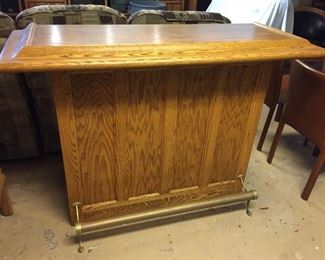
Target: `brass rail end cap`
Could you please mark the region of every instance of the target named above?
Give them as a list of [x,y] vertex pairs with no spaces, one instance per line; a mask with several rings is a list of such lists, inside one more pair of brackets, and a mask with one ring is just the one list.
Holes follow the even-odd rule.
[[72,205],[73,207],[80,206],[83,204],[80,202],[76,202],[72,203]]
[[258,199],[258,192],[255,190],[250,191],[254,194],[254,200]]

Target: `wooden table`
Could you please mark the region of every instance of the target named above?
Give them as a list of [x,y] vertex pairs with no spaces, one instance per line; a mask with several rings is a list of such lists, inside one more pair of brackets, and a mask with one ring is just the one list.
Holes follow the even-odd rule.
[[51,76],[58,120],[72,222],[76,222],[72,203],[78,201],[82,203],[81,221],[98,220],[160,208],[166,208],[192,201],[197,201],[241,192],[242,187],[239,175],[245,176],[266,89],[278,75],[281,62],[286,59],[316,57],[325,57],[325,50],[312,45],[307,40],[255,24],[230,25],[204,24],[194,25],[31,25],[27,29],[12,32],[0,58],[0,72],[46,72]]

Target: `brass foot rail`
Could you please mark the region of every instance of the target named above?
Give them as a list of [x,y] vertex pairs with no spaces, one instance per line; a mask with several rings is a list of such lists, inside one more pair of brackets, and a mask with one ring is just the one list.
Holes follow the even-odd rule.
[[77,221],[75,225],[76,236],[78,237],[79,243],[78,251],[82,253],[84,249],[81,242],[81,236],[87,234],[115,229],[153,221],[166,219],[171,217],[180,216],[215,208],[221,206],[236,204],[246,201],[254,200],[258,198],[258,193],[254,190],[250,191],[245,191],[240,193],[205,199],[200,201],[193,201],[171,207],[167,208],[156,209],[139,213],[136,213],[118,217],[111,218],[103,220],[83,223],[79,222],[79,211],[80,203],[73,203],[76,210]]

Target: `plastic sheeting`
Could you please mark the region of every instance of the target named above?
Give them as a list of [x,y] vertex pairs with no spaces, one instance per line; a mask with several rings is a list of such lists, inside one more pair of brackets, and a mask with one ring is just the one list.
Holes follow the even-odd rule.
[[291,0],[250,0],[246,1],[242,0],[213,0],[207,10],[209,12],[215,12],[220,13],[230,19],[232,23],[248,23],[257,22],[288,32],[292,33],[293,29],[294,13],[294,6]]

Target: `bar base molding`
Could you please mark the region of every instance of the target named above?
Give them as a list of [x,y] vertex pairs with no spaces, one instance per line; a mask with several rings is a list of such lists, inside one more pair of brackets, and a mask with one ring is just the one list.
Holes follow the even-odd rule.
[[[193,213],[204,211],[222,206],[227,206],[244,202],[247,202],[247,208],[248,206],[250,200],[255,200],[259,197],[255,190],[250,191],[245,191],[240,193],[221,196],[206,199],[199,201],[192,201],[171,207],[152,210],[139,213],[128,214],[128,215],[110,218],[98,221],[84,222],[80,222],[79,217],[80,213],[79,210],[82,203],[76,202],[73,205],[76,211],[77,221],[74,227],[79,243],[78,251],[83,253],[84,249],[81,242],[81,236],[84,235],[98,232],[111,230],[155,221],[167,219],[172,217],[181,216]],[[250,212],[247,209],[246,212]]]

